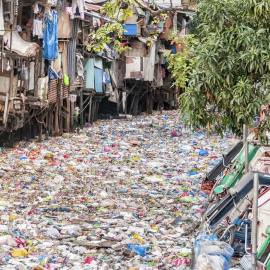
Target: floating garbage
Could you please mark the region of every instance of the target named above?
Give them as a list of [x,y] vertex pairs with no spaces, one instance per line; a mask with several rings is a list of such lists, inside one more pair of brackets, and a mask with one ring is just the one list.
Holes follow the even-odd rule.
[[[200,188],[203,176],[213,168],[222,155],[228,151],[231,144],[231,138],[222,139],[215,135],[209,137],[200,130],[192,132],[184,128],[178,111],[170,111],[163,114],[145,115],[128,119],[98,121],[78,133],[68,134],[39,143],[34,141],[18,143],[14,149],[0,149],[0,211],[0,257],[1,261],[0,269],[48,269],[52,270],[125,269],[191,269],[193,241],[198,233],[206,199]],[[223,260],[228,261],[228,256],[219,252],[213,260],[208,253],[197,255],[197,259],[203,261],[199,267],[215,267],[222,264]],[[216,243],[215,248],[224,249]]]

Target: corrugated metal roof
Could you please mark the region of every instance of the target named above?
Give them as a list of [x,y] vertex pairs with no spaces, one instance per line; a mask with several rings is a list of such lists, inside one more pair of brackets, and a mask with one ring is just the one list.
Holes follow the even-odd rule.
[[89,11],[98,11],[102,8],[100,6],[92,4],[85,2],[85,8]]
[[108,1],[106,0],[86,0],[85,3],[94,4],[98,4],[103,3]]

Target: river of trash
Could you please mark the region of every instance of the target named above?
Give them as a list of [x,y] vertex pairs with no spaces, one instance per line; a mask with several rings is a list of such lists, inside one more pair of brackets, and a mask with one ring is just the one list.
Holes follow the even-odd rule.
[[201,219],[207,199],[205,194],[200,191],[201,178],[221,159],[221,154],[226,153],[233,143],[234,139],[226,134],[225,138],[210,136],[199,130],[192,132],[184,128],[178,111],[169,111],[162,114],[157,113],[151,116],[141,116],[131,119],[98,121],[88,126],[78,134],[68,134],[39,143],[35,142],[20,142],[15,149],[1,149],[0,158],[1,189],[0,204],[0,269],[5,270],[11,269],[24,270],[28,269],[73,270],[100,269],[104,270],[117,269],[139,270],[148,269],[191,269],[192,247]]

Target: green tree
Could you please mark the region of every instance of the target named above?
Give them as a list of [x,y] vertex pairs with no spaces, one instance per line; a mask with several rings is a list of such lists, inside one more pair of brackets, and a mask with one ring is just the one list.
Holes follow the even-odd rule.
[[[123,25],[125,20],[133,15],[133,7],[139,7],[150,12],[151,19],[151,23],[155,24],[159,21],[165,21],[168,12],[170,11],[174,12],[178,10],[183,10],[183,7],[174,7],[166,8],[162,9],[156,8],[157,6],[154,1],[150,7],[142,2],[144,1],[136,0],[112,0],[105,3],[102,7],[101,12],[108,20],[105,24],[101,26],[90,34],[91,42],[87,47],[88,51],[100,52],[100,51],[104,50],[106,45],[110,45],[110,47],[117,50],[120,54],[125,50],[129,49],[129,46],[123,46],[120,41],[123,37],[125,31]],[[148,47],[158,38],[158,33],[153,32],[147,37]]]
[[[181,70],[178,66],[179,76],[183,77],[187,76],[189,82],[179,101],[182,108],[183,117],[186,123],[190,123],[197,128],[211,126],[212,131],[222,134],[225,130],[229,129],[240,135],[244,123],[250,127],[259,111],[262,104],[269,104],[270,98],[269,92],[270,78],[270,0],[201,0],[198,6],[198,11],[197,42],[189,50],[190,59],[188,71],[184,65]],[[259,125],[259,132],[261,136],[270,126],[270,120]],[[176,55],[175,61],[183,61],[178,60]]]

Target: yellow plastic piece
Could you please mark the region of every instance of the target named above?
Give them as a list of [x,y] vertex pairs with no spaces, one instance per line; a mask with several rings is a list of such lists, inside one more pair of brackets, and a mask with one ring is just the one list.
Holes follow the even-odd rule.
[[135,239],[137,239],[141,241],[142,242],[147,242],[137,234],[134,234],[133,237]]
[[30,254],[26,251],[28,250],[22,249],[13,249],[12,256],[15,257],[20,257],[24,256],[22,257],[26,257]]

